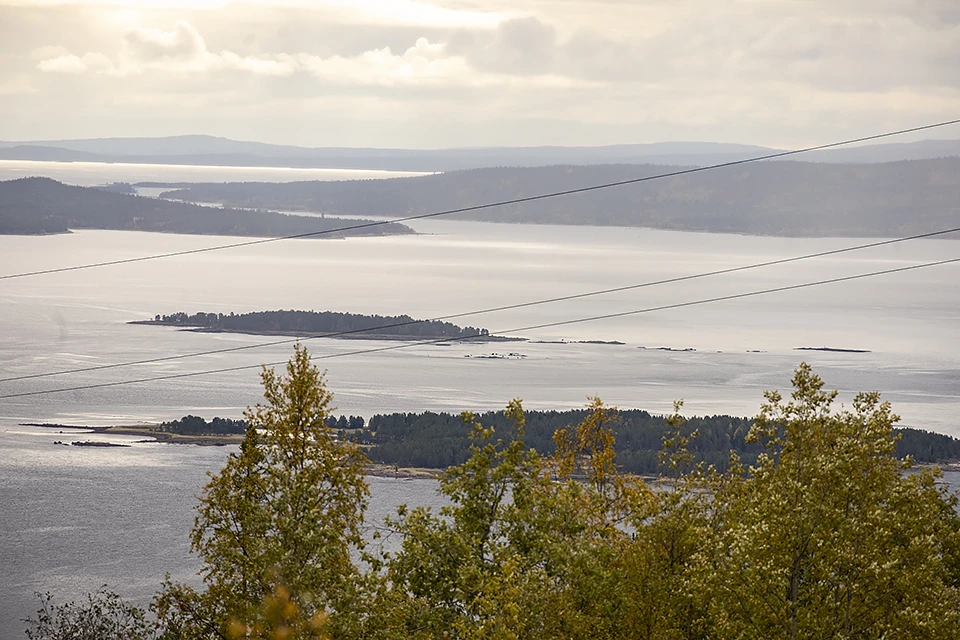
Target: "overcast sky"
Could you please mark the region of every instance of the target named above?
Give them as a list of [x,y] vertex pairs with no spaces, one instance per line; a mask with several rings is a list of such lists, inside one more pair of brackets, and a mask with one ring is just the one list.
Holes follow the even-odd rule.
[[[542,144],[585,145],[687,140],[737,142],[782,147],[798,146],[960,117],[960,0],[277,0],[102,1],[0,0],[0,139],[16,140],[201,133],[268,142],[318,146],[438,147]],[[960,138],[957,126],[922,137]]]

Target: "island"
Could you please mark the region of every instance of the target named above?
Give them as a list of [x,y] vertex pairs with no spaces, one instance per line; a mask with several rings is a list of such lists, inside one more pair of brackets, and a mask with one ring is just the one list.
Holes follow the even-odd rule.
[[870,350],[859,349],[843,348],[821,347],[800,347],[793,349],[799,351],[819,351],[824,352],[847,353],[870,353]]
[[215,313],[199,312],[191,315],[181,311],[168,315],[157,315],[151,320],[133,321],[127,324],[170,326],[192,331],[242,333],[262,335],[285,335],[305,337],[331,337],[361,339],[389,339],[420,340],[468,339],[485,342],[498,341],[521,341],[525,339],[491,335],[487,329],[469,326],[461,327],[451,323],[437,320],[417,320],[407,315],[391,316],[368,315],[328,311],[276,310],[245,313]]
[[377,223],[373,226],[362,226],[374,221],[325,217],[291,215],[258,209],[224,208],[136,196],[126,192],[123,184],[94,188],[67,185],[48,178],[37,177],[0,181],[0,234],[32,235],[66,233],[73,229],[107,229],[205,235],[279,237],[315,234],[307,237],[326,238],[412,234],[413,230],[405,225],[394,223]]
[[107,448],[120,448],[129,447],[129,445],[104,441],[76,441],[69,443],[73,446],[82,447]]

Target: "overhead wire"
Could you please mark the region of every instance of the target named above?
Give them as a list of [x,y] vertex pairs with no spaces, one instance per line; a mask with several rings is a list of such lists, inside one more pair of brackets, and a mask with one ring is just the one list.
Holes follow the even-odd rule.
[[960,232],[960,226],[948,229],[898,238],[878,241],[797,256],[658,280],[560,296],[445,315],[429,319],[415,319],[381,325],[374,327],[341,331],[316,335],[311,335],[246,345],[237,346],[123,362],[0,378],[0,383],[11,382],[78,373],[82,373],[173,361],[201,356],[214,355],[282,345],[320,338],[335,338],[399,328],[423,323],[438,322],[498,312],[525,308],[609,294],[739,272],[834,255]]
[[136,257],[1,275],[0,280],[5,280],[140,262],[264,244],[274,242],[333,234],[385,225],[438,217],[536,201],[674,177],[796,155],[938,128],[960,123],[960,118],[946,121],[793,150],[784,151],[698,167],[690,167],[653,175],[524,197],[384,220],[366,222],[335,228],[285,236],[252,240]]
[[[906,266],[797,284],[651,307],[629,311],[612,313],[538,324],[498,331],[499,334],[511,333],[583,323],[673,309],[685,308],[694,306],[831,284],[955,263],[960,263],[960,257]],[[282,365],[285,361],[263,364],[247,365],[172,374],[135,379],[73,386],[0,395],[0,399],[7,399],[67,392],[89,390],[225,373]],[[381,347],[313,356],[310,360],[322,360],[390,351],[420,346],[450,342],[448,338],[399,344]],[[459,340],[488,337],[478,333],[471,336],[461,336]]]

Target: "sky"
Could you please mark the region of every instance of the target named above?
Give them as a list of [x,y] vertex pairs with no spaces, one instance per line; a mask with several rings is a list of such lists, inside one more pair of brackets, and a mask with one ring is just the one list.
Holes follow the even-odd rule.
[[[960,0],[178,0],[0,0],[0,140],[203,134],[274,143],[313,146],[436,148],[475,146],[596,145],[688,140],[798,147],[960,117]],[[922,137],[960,138],[960,128],[955,126]]]

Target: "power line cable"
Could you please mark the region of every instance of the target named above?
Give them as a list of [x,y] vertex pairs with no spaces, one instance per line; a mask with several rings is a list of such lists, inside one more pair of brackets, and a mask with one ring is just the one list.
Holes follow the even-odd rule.
[[[804,283],[665,305],[641,309],[539,324],[499,331],[496,333],[503,334],[576,324],[666,310],[675,309],[800,289],[908,271],[960,262],[960,258],[949,259],[871,272]],[[240,371],[270,366],[279,366],[287,363],[283,361],[264,364],[247,365],[110,382],[0,395],[0,399],[7,399],[56,393],[104,388]],[[310,360],[320,360],[382,352],[440,343],[449,342],[450,337],[436,340],[420,341],[396,345],[316,356],[312,356]],[[480,333],[469,336],[462,336],[459,340],[486,337]]]
[[693,167],[655,175],[530,196],[459,208],[380,221],[368,222],[331,229],[272,238],[267,238],[145,256],[11,274],[0,276],[0,280],[5,280],[40,275],[65,272],[195,254],[269,243],[279,241],[312,237],[385,225],[437,217],[541,200],[685,175],[800,154],[938,128],[960,123],[960,119],[946,121],[836,142],[699,167]]
[[403,321],[369,328],[348,330],[321,335],[313,335],[254,344],[223,348],[119,363],[115,363],[4,378],[0,378],[0,383],[104,370],[164,362],[208,355],[214,355],[287,344],[320,338],[335,338],[364,333],[369,333],[423,323],[438,322],[460,318],[542,305],[674,283],[800,261],[948,234],[960,231],[960,226],[948,229],[894,239],[879,241],[809,254],[677,277],[537,300],[441,316],[430,319]]

